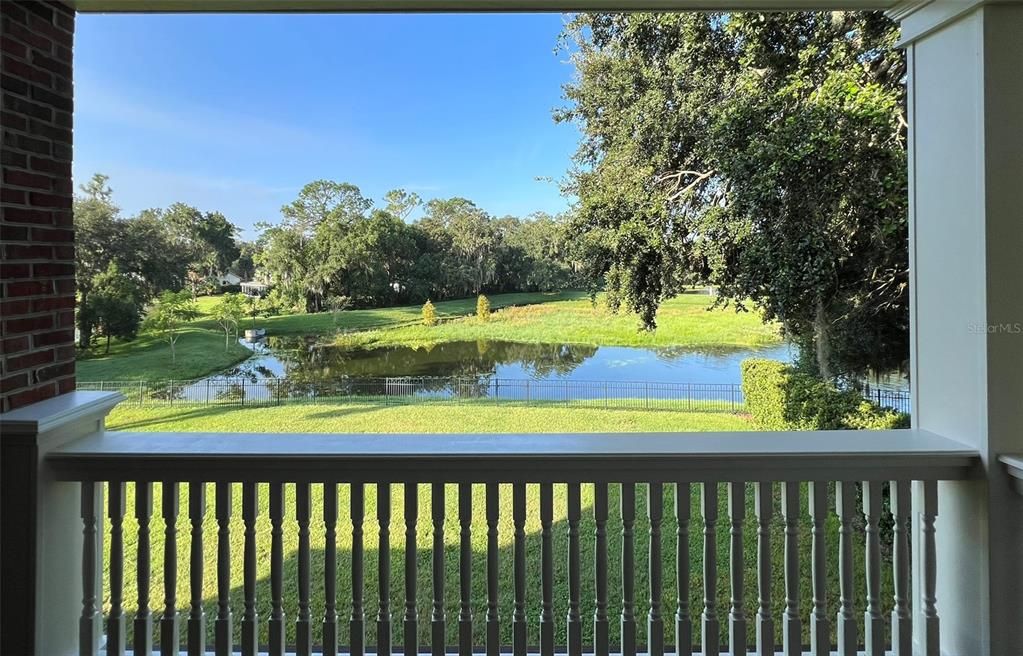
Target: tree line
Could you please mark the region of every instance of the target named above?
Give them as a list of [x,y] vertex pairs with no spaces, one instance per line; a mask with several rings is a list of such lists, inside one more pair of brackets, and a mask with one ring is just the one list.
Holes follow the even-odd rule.
[[[435,199],[424,203],[417,194],[398,189],[387,193],[383,207],[377,207],[351,183],[317,180],[306,185],[295,200],[281,209],[282,222],[272,225],[262,224],[254,261],[273,286],[271,301],[286,308],[316,312],[343,306],[374,307],[467,297],[485,292],[550,291],[582,285],[580,253],[574,248],[567,217],[536,213],[525,219],[511,216],[495,217],[466,198]],[[411,222],[409,216],[421,206],[424,216]]]
[[[304,186],[294,201],[282,207],[280,223],[258,223],[259,237],[253,242],[240,241],[238,228],[219,211],[203,211],[180,202],[163,209],[147,209],[125,218],[115,204],[107,175],[97,174],[79,189],[75,200],[77,315],[80,348],[88,348],[98,339],[132,339],[141,328],[146,307],[153,316],[150,325],[166,323],[158,299],[166,293],[186,292],[192,297],[221,290],[217,276],[230,271],[243,280],[256,278],[270,285],[269,296],[260,303],[260,313],[335,311],[350,307],[377,307],[472,296],[484,292],[550,291],[583,286],[582,264],[572,242],[568,217],[538,213],[526,218],[493,216],[466,198],[423,200],[416,194],[400,189],[389,192],[378,207],[353,184],[319,179]],[[412,222],[410,214],[422,207],[422,217]],[[169,306],[186,305],[180,293]]]
[[123,217],[115,204],[107,175],[97,174],[81,187],[74,203],[77,309],[76,321],[80,348],[88,348],[96,336],[104,337],[108,349],[111,336],[130,340],[138,332],[143,310],[151,300],[163,292],[189,289],[193,296],[212,287],[213,276],[244,265],[243,246],[237,240],[238,229],[220,212],[204,212],[180,202],[165,209],[147,209],[131,217]]

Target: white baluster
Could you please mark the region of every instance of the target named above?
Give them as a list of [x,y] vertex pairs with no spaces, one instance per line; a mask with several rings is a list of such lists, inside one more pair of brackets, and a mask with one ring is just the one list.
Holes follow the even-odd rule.
[[377,518],[379,530],[378,537],[378,599],[377,630],[377,656],[391,656],[392,649],[390,593],[390,532],[391,510],[391,488],[390,483],[377,483]]
[[487,483],[486,488],[487,554],[487,606],[485,619],[486,631],[486,650],[487,656],[499,656],[500,652],[499,582],[500,569],[499,558],[499,543],[498,524],[500,512],[499,485],[495,483]]
[[552,533],[553,511],[553,487],[551,483],[540,483],[541,548],[541,602],[540,625],[540,656],[553,656],[555,635],[553,607],[553,543]]
[[937,481],[923,481],[920,487],[922,494],[922,509],[920,521],[922,586],[921,587],[921,610],[922,620],[921,645],[924,656],[940,656],[939,620],[936,608],[936,551],[934,522],[938,512]]
[[856,656],[857,652],[858,634],[856,620],[853,612],[854,596],[852,548],[852,520],[855,513],[855,484],[850,482],[837,482],[836,487],[836,513],[839,519],[839,570],[840,602],[836,618],[838,634],[838,647],[840,656]]
[[298,526],[298,610],[295,627],[296,633],[296,656],[311,656],[312,648],[312,627],[310,607],[310,553],[311,483],[305,482],[296,484],[295,507]]
[[135,514],[138,524],[138,536],[136,576],[137,580],[137,607],[133,627],[133,652],[138,656],[150,656],[153,647],[152,642],[153,627],[152,616],[149,605],[151,578],[151,552],[150,524],[153,508],[153,484],[149,482],[138,482],[135,486]]
[[595,656],[608,656],[609,652],[608,580],[608,548],[607,523],[609,514],[608,491],[608,483],[594,483],[594,517],[595,561],[594,566],[595,604],[593,628],[594,632],[594,646]]
[[190,601],[187,625],[187,643],[189,656],[205,656],[205,613],[203,607],[203,578],[204,570],[203,547],[203,520],[206,508],[205,483],[190,482],[189,487],[189,517],[191,525],[190,559],[189,564]]
[[580,610],[581,600],[581,560],[579,526],[581,517],[581,489],[579,483],[569,483],[567,487],[568,553],[568,574],[569,584],[568,611],[566,621],[567,643],[569,656],[582,656],[582,627]]
[[217,617],[214,622],[215,648],[216,656],[233,656],[233,618],[230,603],[231,572],[230,533],[229,525],[232,509],[232,484],[228,482],[216,483],[216,517],[218,524],[217,557],[217,573],[218,595]]
[[323,656],[336,656],[338,649],[338,628],[337,597],[336,583],[337,579],[337,552],[338,488],[336,482],[328,482],[323,484],[323,519],[325,530],[324,572],[324,589],[325,607],[322,625],[322,648]]
[[755,508],[758,525],[757,532],[757,560],[758,608],[756,622],[757,656],[774,656],[775,635],[774,624],[771,614],[771,546],[770,527],[773,514],[773,487],[771,482],[756,482],[755,487]]
[[79,624],[79,656],[93,656],[101,632],[101,617],[97,605],[97,559],[98,555],[97,506],[96,484],[90,481],[81,482],[81,515],[83,522],[82,577],[82,613]]
[[622,550],[621,554],[622,580],[621,644],[623,656],[636,656],[636,631],[634,587],[635,571],[634,529],[635,521],[635,483],[623,483],[621,487],[621,514],[623,527],[622,532]]
[[782,485],[782,511],[784,523],[784,567],[785,589],[785,608],[782,619],[783,625],[783,651],[785,656],[801,656],[802,650],[800,607],[800,577],[798,540],[799,532],[800,494],[798,482],[787,482]]
[[675,512],[677,524],[676,533],[676,592],[675,635],[677,656],[692,656],[693,633],[690,605],[690,570],[689,529],[691,514],[691,484],[679,482],[675,486]]
[[471,600],[472,555],[471,532],[472,510],[472,485],[468,483],[461,483],[458,487],[458,497],[459,511],[458,516],[460,528],[459,537],[459,596],[458,635],[460,656],[472,656],[472,636],[473,620]]
[[894,521],[893,530],[893,560],[894,608],[891,615],[892,631],[892,646],[896,656],[913,656],[912,618],[910,610],[909,597],[910,560],[909,555],[909,526],[911,511],[911,496],[909,481],[892,481],[890,485],[890,503]]
[[179,511],[179,484],[175,482],[163,482],[162,487],[162,515],[165,526],[164,549],[164,610],[160,622],[160,656],[179,656],[180,632],[176,598],[177,580],[177,519]]
[[259,511],[259,498],[257,483],[245,482],[242,489],[242,516],[244,525],[243,586],[244,593],[243,614],[241,624],[241,640],[242,656],[256,656],[258,651],[259,616],[256,606],[257,558],[256,549],[257,538],[256,521]]
[[431,490],[431,514],[433,530],[432,573],[433,594],[431,618],[431,652],[433,656],[445,656],[445,637],[444,571],[444,547],[445,489],[444,483],[433,483]]
[[701,498],[703,521],[703,572],[704,604],[702,616],[702,656],[715,656],[719,654],[720,630],[717,612],[717,574],[716,523],[718,515],[717,483],[701,483]]
[[811,553],[813,604],[810,619],[810,631],[811,651],[814,656],[828,656],[830,652],[830,628],[827,616],[826,583],[826,555],[825,522],[827,511],[827,482],[809,482],[809,487],[812,546]]
[[648,567],[650,596],[649,601],[648,626],[648,656],[664,656],[664,632],[662,612],[662,599],[663,595],[662,582],[663,577],[662,570],[661,530],[663,515],[663,483],[650,483],[647,487],[648,496],[647,501],[648,517],[650,525]]
[[880,585],[881,571],[879,535],[878,530],[882,504],[882,483],[878,481],[863,482],[862,490],[865,527],[866,607],[864,614],[864,625],[865,629],[864,642],[868,656],[884,656],[885,650],[884,627],[880,601]]
[[107,623],[107,636],[106,651],[108,656],[124,656],[126,643],[125,618],[123,607],[124,553],[123,519],[125,512],[125,482],[112,481],[108,485],[109,496],[108,515],[110,522],[110,553],[109,564],[111,607]]
[[418,483],[409,482],[404,485],[405,558],[404,563],[405,605],[403,630],[404,636],[404,656],[417,656],[419,652],[418,633],[417,576],[418,572],[417,559]]
[[729,652],[731,656],[744,656],[747,650],[746,631],[746,621],[744,607],[744,578],[745,570],[743,536],[743,524],[745,516],[745,483],[732,482],[728,484],[728,508],[730,524],[730,565],[729,569],[730,583],[729,638]]

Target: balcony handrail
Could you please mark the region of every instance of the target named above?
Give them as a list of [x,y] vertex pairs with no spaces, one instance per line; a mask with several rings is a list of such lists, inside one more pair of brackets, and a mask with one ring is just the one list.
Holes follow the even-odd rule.
[[751,432],[592,434],[380,434],[108,432],[89,435],[51,451],[45,460],[59,481],[147,480],[265,482],[545,482],[737,482],[755,480],[791,481],[824,480],[836,481],[955,480],[972,477],[979,463],[978,451],[953,440],[919,429],[877,431]]

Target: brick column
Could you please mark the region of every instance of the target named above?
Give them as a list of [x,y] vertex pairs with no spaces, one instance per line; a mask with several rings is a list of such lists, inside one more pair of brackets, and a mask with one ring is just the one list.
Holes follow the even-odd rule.
[[73,108],[72,53],[75,12],[58,1],[4,0],[0,2],[2,63],[2,193],[0,199],[0,248],[3,254],[0,276],[0,413],[74,390],[75,385],[74,310],[74,256],[72,158],[72,112]]

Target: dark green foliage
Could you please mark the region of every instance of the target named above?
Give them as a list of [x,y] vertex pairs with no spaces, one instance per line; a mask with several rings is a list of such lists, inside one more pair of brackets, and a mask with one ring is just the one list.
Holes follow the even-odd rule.
[[788,377],[788,369],[784,363],[773,360],[751,358],[741,362],[741,384],[747,410],[759,428],[763,430],[786,430],[788,426],[784,410],[785,400],[784,387]]
[[766,320],[779,320],[824,378],[898,367],[908,356],[908,319],[904,55],[895,46],[899,28],[881,12],[578,14],[562,36],[570,44],[579,79],[566,88],[567,105],[555,118],[576,123],[583,135],[567,188],[580,197],[575,225],[592,285],[606,287],[611,303],[639,313],[648,327],[653,327],[658,306],[688,283],[701,280],[717,287],[724,302],[760,307]]
[[863,399],[854,390],[839,390],[830,383],[810,374],[802,373],[781,362],[761,359],[746,359],[741,366],[743,391],[747,409],[759,429],[766,430],[810,430],[861,429],[878,430],[910,427],[908,415],[877,406]]
[[395,189],[386,195],[386,209],[375,209],[353,184],[319,181],[306,185],[295,202],[281,210],[286,219],[279,225],[264,225],[254,261],[270,277],[282,305],[298,311],[319,312],[328,307],[330,297],[347,296],[355,309],[423,302],[427,297],[442,300],[477,295],[482,292],[553,291],[578,285],[577,252],[566,230],[567,220],[538,213],[525,221],[514,217],[495,218],[467,198],[434,199],[424,204],[424,216],[412,224],[405,221],[422,203],[417,195]]

